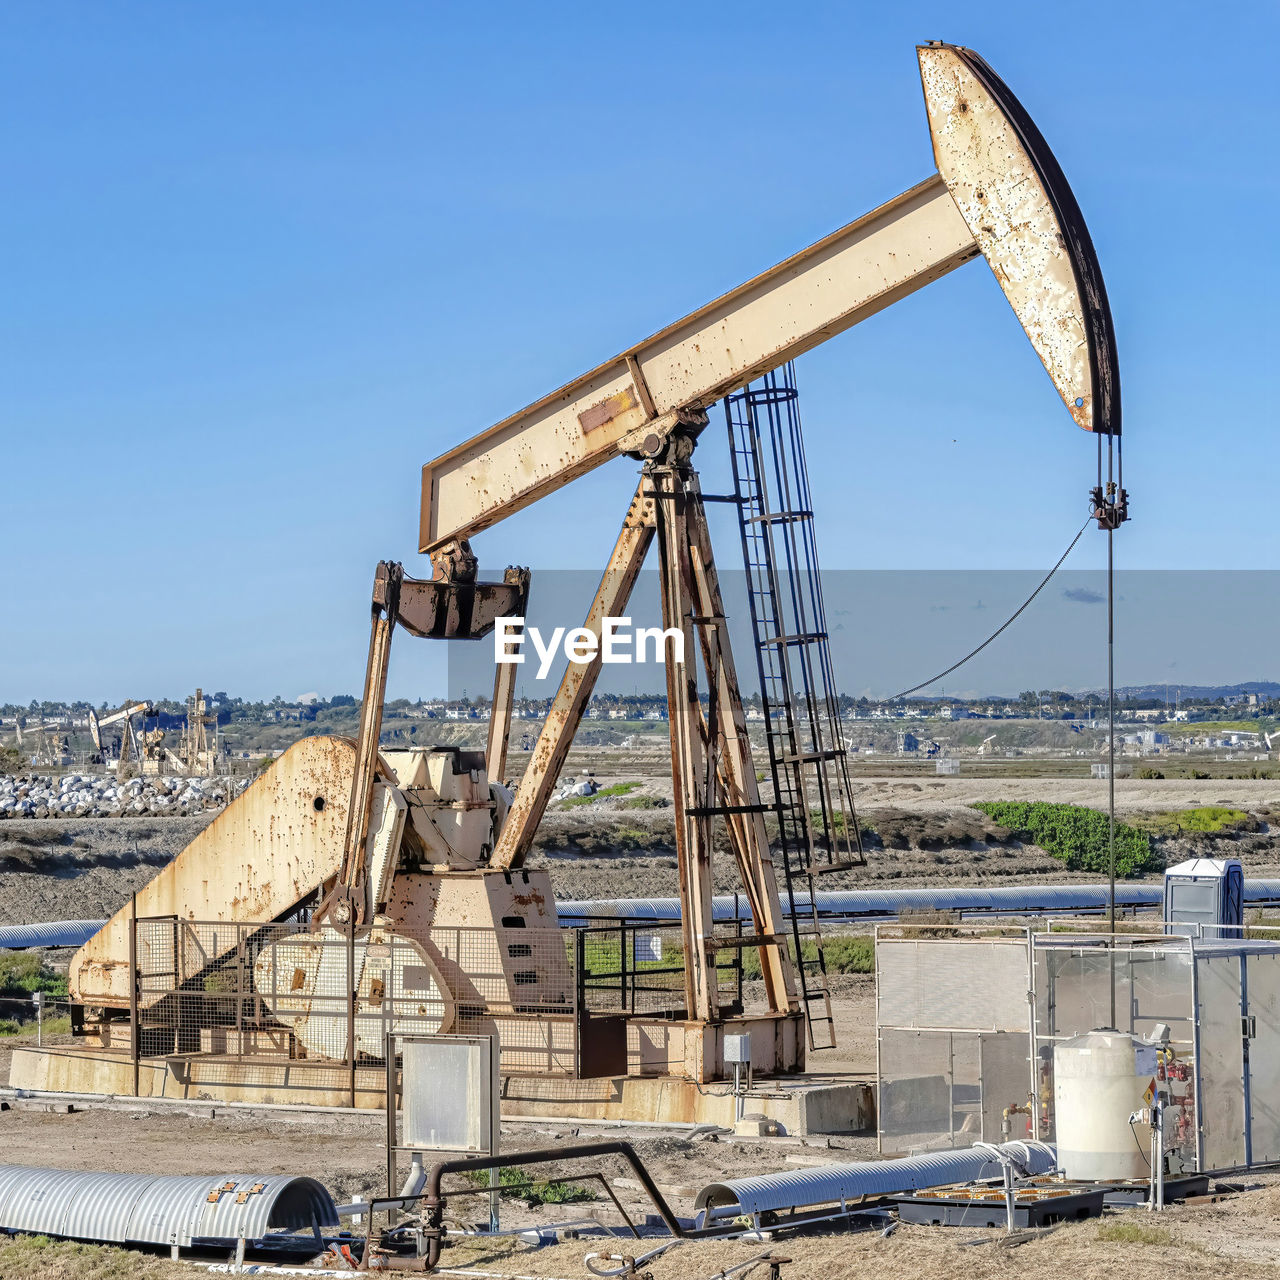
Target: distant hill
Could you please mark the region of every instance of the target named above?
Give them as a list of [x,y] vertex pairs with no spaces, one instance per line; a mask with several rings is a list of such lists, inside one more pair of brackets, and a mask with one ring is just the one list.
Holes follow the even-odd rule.
[[1255,694],[1268,699],[1280,698],[1280,683],[1272,681],[1252,681],[1220,686],[1195,686],[1170,681],[1139,685],[1117,687],[1116,693],[1119,698],[1164,698],[1167,692],[1179,691],[1182,700],[1212,700],[1223,697]]

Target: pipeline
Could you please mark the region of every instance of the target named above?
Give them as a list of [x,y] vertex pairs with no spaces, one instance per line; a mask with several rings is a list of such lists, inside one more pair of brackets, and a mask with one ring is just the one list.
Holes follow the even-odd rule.
[[[444,1214],[447,1198],[441,1191],[442,1180],[447,1174],[485,1171],[489,1169],[613,1156],[620,1156],[628,1163],[670,1234],[680,1240],[739,1234],[742,1228],[733,1225],[686,1228],[671,1208],[631,1144],[620,1141],[606,1142],[549,1148],[497,1156],[463,1157],[432,1165],[425,1193],[412,1199],[422,1199],[427,1211],[427,1226],[422,1230],[427,1246],[428,1270],[438,1266],[441,1248],[445,1234]],[[408,1201],[398,1197],[390,1200],[372,1202],[371,1210],[406,1207]],[[557,1177],[572,1179],[572,1175],[562,1169],[557,1171]],[[369,1269],[370,1263],[367,1255],[364,1264]]]
[[714,1183],[701,1190],[694,1206],[705,1213],[704,1222],[707,1226],[719,1219],[838,1203],[843,1207],[851,1203],[933,1187],[997,1176],[1002,1172],[998,1153],[1010,1157],[1030,1174],[1048,1173],[1056,1166],[1055,1148],[1032,1140],[1000,1144],[985,1151],[977,1148],[877,1161],[863,1161],[817,1169],[799,1169]]
[[[818,916],[829,921],[853,921],[897,918],[904,912],[939,910],[955,912],[962,916],[1105,915],[1109,905],[1108,885],[1045,885],[948,888],[950,887],[817,892],[812,900]],[[671,897],[585,900],[559,903],[557,908],[561,927],[603,924],[620,919],[668,922],[680,919],[680,899]],[[1164,890],[1161,884],[1118,884],[1115,903],[1121,912],[1153,912],[1163,909]],[[1280,879],[1255,879],[1244,882],[1244,904],[1252,908],[1280,904]],[[714,921],[750,920],[750,902],[744,894],[714,896],[711,904]],[[795,897],[796,907],[803,916],[810,915],[810,895],[800,892]],[[780,902],[785,916],[793,914],[791,898],[783,891]]]
[[[1101,915],[1109,909],[1107,885],[1045,885],[817,892],[813,899],[818,916],[829,921],[858,921],[897,918],[903,911],[946,910],[969,916]],[[607,923],[620,919],[672,922],[680,920],[680,902],[677,897],[580,900],[557,903],[559,923],[564,928]],[[54,922],[0,928],[0,949],[80,947],[98,932],[106,920]],[[1164,890],[1160,884],[1117,885],[1116,907],[1127,914],[1162,910]],[[1280,878],[1245,880],[1243,900],[1246,907],[1280,906]],[[750,902],[744,894],[714,896],[712,907],[714,921],[750,920]],[[801,916],[810,915],[809,894],[798,893],[795,900]],[[784,916],[792,915],[791,899],[784,891],[781,896]]]

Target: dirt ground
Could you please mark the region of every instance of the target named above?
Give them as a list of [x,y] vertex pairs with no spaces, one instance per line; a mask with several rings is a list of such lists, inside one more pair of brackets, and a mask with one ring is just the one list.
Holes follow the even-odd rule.
[[[1066,1270],[1085,1280],[1117,1275],[1164,1280],[1171,1272],[1196,1279],[1273,1275],[1280,1262],[1280,1178],[1249,1177],[1246,1184],[1258,1188],[1218,1204],[1173,1209],[1157,1219],[1140,1209],[1110,1215],[1102,1222],[1072,1224],[1011,1250],[999,1231],[901,1226],[888,1238],[875,1230],[758,1240],[683,1243],[645,1266],[656,1280],[711,1280],[724,1270],[769,1252],[793,1260],[781,1270],[787,1280],[897,1280],[902,1276],[941,1280],[961,1270],[976,1280],[1017,1274],[1027,1280],[1058,1280]],[[319,1177],[339,1202],[382,1193],[385,1185],[382,1116],[251,1114],[228,1109],[193,1115],[168,1109],[45,1111],[41,1104],[15,1099],[0,1116],[4,1163],[168,1173],[297,1173]],[[637,1128],[629,1131],[586,1123],[504,1122],[502,1148],[511,1152],[623,1137],[633,1145],[678,1214],[692,1217],[697,1190],[725,1177],[875,1158],[875,1139],[869,1134],[753,1139],[697,1135],[686,1129]],[[535,1250],[512,1238],[495,1244],[455,1237],[445,1252],[444,1265],[458,1275],[581,1280],[590,1274],[583,1260],[589,1251],[638,1254],[664,1242],[660,1236],[639,1241],[588,1236]],[[19,1239],[0,1243],[0,1279],[38,1276],[61,1280],[170,1279],[193,1274],[189,1266],[146,1255],[63,1244],[38,1245]],[[834,979],[833,1004],[840,1048],[811,1059],[816,1071],[867,1074],[874,1070],[874,983],[868,975],[847,975]],[[600,1202],[530,1207],[506,1202],[502,1221],[508,1228],[589,1218],[611,1228],[621,1223],[611,1205]],[[615,1181],[613,1188],[629,1213],[639,1222],[653,1208],[634,1188]],[[612,1182],[632,1172],[620,1163],[602,1168]],[[0,1051],[0,1080],[6,1076],[13,1038]],[[473,1201],[462,1200],[450,1211],[466,1221]]]
[[[878,832],[868,843],[867,866],[823,877],[822,889],[871,887],[1097,881],[1096,873],[1071,872],[1036,846],[983,839],[991,824],[969,806],[977,800],[1037,800],[1105,806],[1105,783],[1083,779],[1000,778],[859,779],[853,783],[858,814]],[[211,819],[212,814],[189,818],[13,820],[0,823],[0,924],[105,917],[116,910]],[[582,806],[552,803],[528,865],[547,867],[560,900],[676,895],[678,888],[670,803],[669,757],[601,751],[590,763],[599,784],[639,783],[626,797],[602,797]],[[1123,816],[1209,805],[1237,808],[1262,817],[1261,830],[1238,838],[1171,841],[1164,851],[1170,861],[1197,855],[1240,857],[1249,876],[1280,876],[1280,844],[1265,818],[1280,811],[1280,783],[1269,779],[1192,781],[1119,779],[1116,809]],[[716,889],[727,893],[737,888],[730,859],[721,859]],[[901,847],[879,847],[880,833],[889,833]],[[587,766],[572,759],[566,777]]]
[[[790,1280],[952,1275],[1054,1277],[1071,1270],[1085,1280],[1111,1275],[1217,1277],[1273,1274],[1280,1261],[1280,1185],[1254,1177],[1264,1187],[1216,1204],[1176,1209],[1158,1218],[1139,1211],[1069,1226],[1010,1250],[994,1232],[903,1226],[886,1238],[879,1231],[754,1242],[687,1243],[645,1265],[656,1280],[708,1277],[769,1250],[793,1260],[781,1272]],[[291,1172],[316,1176],[341,1200],[380,1193],[384,1187],[381,1118],[326,1115],[283,1118],[215,1109],[213,1117],[160,1110],[84,1110],[55,1114],[18,1099],[0,1114],[1,1159],[6,1163],[182,1173]],[[1035,799],[1105,805],[1105,784],[1081,779],[894,778],[856,780],[858,809],[883,837],[905,847],[872,847],[865,868],[824,878],[828,888],[1083,880],[1037,848],[987,838],[973,800]],[[202,828],[204,818],[14,821],[0,823],[0,924],[110,915]],[[641,756],[599,752],[590,760],[599,783],[639,782],[626,796],[551,808],[531,863],[548,867],[559,898],[674,895],[678,885],[670,833],[669,760],[659,751]],[[875,1157],[873,1135],[837,1135],[829,1139],[698,1137],[678,1128],[625,1131],[679,1213],[691,1215],[695,1190],[722,1177]],[[1121,780],[1116,785],[1120,815],[1207,805],[1236,806],[1260,817],[1259,830],[1228,844],[1251,876],[1280,874],[1280,848],[1265,818],[1280,808],[1280,783],[1262,779],[1210,781]],[[191,1275],[190,1267],[131,1253],[0,1239],[0,1278],[35,1275],[76,1280]],[[583,1256],[592,1248],[635,1253],[644,1247],[577,1240],[542,1249],[462,1242],[449,1247],[445,1265],[488,1276],[584,1277]],[[810,1057],[813,1072],[869,1077],[875,1068],[874,985],[869,975],[840,975],[831,982],[839,1049]],[[503,1148],[561,1147],[575,1140],[621,1136],[618,1129],[549,1122],[503,1124]],[[507,1221],[551,1222],[596,1211],[595,1204],[507,1208]],[[649,1208],[633,1190],[616,1187],[628,1210],[643,1215]],[[0,1083],[7,1081],[13,1037],[0,1040]],[[1190,844],[1167,849],[1171,857],[1209,851]]]
[[[1068,1225],[1011,1250],[998,1230],[901,1226],[888,1238],[877,1228],[864,1232],[681,1244],[646,1265],[655,1280],[711,1279],[723,1270],[768,1252],[791,1259],[781,1273],[788,1280],[897,1280],[901,1276],[941,1280],[962,1271],[975,1280],[1016,1274],[1029,1280],[1058,1280],[1065,1273],[1087,1280],[1111,1276],[1221,1278],[1273,1275],[1280,1262],[1280,1180],[1251,1176],[1251,1190],[1220,1203],[1171,1209],[1158,1217],[1140,1209],[1108,1214],[1104,1220]],[[91,1110],[64,1115],[17,1109],[0,1114],[6,1161],[78,1168],[190,1173],[299,1173],[319,1177],[339,1199],[380,1192],[383,1185],[380,1116],[353,1119],[343,1116],[282,1120],[223,1113],[206,1120],[182,1115]],[[692,1193],[710,1180],[823,1161],[839,1162],[871,1156],[867,1138],[795,1140],[713,1141],[676,1130],[647,1130],[627,1135],[679,1214],[693,1213]],[[578,1280],[590,1274],[583,1260],[589,1251],[637,1254],[663,1243],[662,1237],[612,1239],[587,1236],[535,1250],[512,1238],[496,1244],[455,1237],[446,1249],[442,1264],[456,1274]],[[190,1267],[143,1255],[60,1244],[44,1247],[19,1239],[0,1243],[0,1278],[35,1276],[84,1280],[137,1275],[161,1280],[193,1274]],[[506,1150],[554,1147],[619,1135],[617,1130],[541,1122],[503,1125]],[[504,1227],[596,1218],[600,1224],[621,1225],[613,1207],[603,1201],[530,1208],[504,1203]],[[652,1207],[624,1184],[614,1184],[622,1203],[639,1220]],[[620,1163],[601,1167],[611,1181],[631,1173]],[[455,1201],[449,1216],[467,1220],[466,1201]]]

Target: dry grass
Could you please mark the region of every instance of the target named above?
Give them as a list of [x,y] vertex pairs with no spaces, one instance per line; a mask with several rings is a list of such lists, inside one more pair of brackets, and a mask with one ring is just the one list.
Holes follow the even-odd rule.
[[189,1266],[158,1257],[129,1250],[51,1240],[44,1237],[17,1236],[8,1238],[0,1237],[0,1280],[16,1280],[27,1277],[38,1277],[43,1280],[175,1280],[181,1277],[190,1280],[193,1272]]
[[[1005,1280],[1015,1272],[1020,1280],[1106,1280],[1115,1275],[1138,1280],[1258,1280],[1275,1276],[1280,1253],[1280,1187],[1272,1187],[1218,1205],[1172,1210],[1155,1222],[1142,1210],[1063,1227],[1010,1251],[1002,1232],[903,1226],[887,1239],[877,1232],[785,1239],[770,1242],[722,1241],[691,1242],[676,1247],[647,1265],[655,1280],[683,1280],[710,1275],[769,1252],[792,1260],[783,1270],[784,1280],[955,1280]],[[153,1255],[32,1238],[0,1239],[0,1280],[40,1277],[44,1280],[172,1280],[193,1275],[191,1268]],[[660,1242],[577,1240],[533,1252],[509,1238],[493,1243],[462,1238],[448,1245],[442,1260],[444,1267],[488,1272],[491,1276],[524,1276],[587,1280],[583,1256],[592,1249],[635,1253]]]
[[[1280,1187],[1272,1187],[1218,1205],[1172,1210],[1155,1222],[1141,1209],[1089,1222],[1070,1224],[1010,1251],[1001,1232],[903,1226],[887,1239],[875,1231],[860,1234],[784,1239],[768,1242],[689,1242],[646,1264],[656,1280],[683,1280],[708,1276],[768,1251],[793,1260],[782,1271],[785,1280],[930,1280],[1006,1280],[1015,1273],[1020,1280],[1109,1280],[1113,1276],[1136,1280],[1256,1280],[1275,1277],[1280,1254]],[[606,1246],[583,1240],[529,1252],[504,1244],[495,1248],[475,1241],[448,1247],[442,1260],[445,1267],[473,1268],[493,1273],[579,1280],[589,1275],[581,1261],[586,1252]],[[635,1243],[619,1241],[611,1247],[620,1252],[637,1252]]]

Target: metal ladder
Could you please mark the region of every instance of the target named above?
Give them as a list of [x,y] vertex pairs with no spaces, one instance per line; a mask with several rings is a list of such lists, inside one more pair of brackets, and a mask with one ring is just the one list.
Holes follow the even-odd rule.
[[[790,362],[724,401],[764,720],[798,973],[811,1050],[834,1047],[835,1035],[815,893],[816,875],[866,864],[852,800],[818,569],[808,477],[801,433],[794,369]],[[804,942],[812,943],[812,954],[805,956]]]

